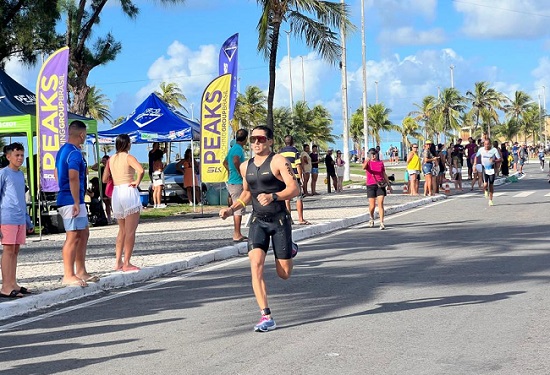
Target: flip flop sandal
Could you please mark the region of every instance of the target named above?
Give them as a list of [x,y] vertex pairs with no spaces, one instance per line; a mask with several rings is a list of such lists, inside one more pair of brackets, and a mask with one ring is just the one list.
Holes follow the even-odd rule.
[[24,287],[20,287],[19,293],[23,294],[24,295],[32,294],[32,292],[28,290],[28,289]]
[[242,237],[241,238],[237,240],[233,240],[234,244],[235,243],[245,242],[248,241],[248,237],[244,236]]
[[11,299],[22,298],[23,296],[21,293],[16,290],[13,290],[9,293],[11,294],[6,294],[0,293],[0,298],[7,298]]

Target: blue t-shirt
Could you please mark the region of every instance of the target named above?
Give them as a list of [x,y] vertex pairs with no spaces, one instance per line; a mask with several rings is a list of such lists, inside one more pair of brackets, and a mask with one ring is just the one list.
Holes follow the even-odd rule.
[[56,159],[56,166],[58,179],[59,191],[57,198],[57,204],[59,207],[75,204],[70,190],[69,175],[69,169],[78,171],[80,187],[79,188],[80,204],[84,204],[84,199],[87,164],[80,149],[74,145],[66,142],[59,150]]
[[6,167],[0,170],[0,225],[24,225],[26,222],[26,211],[25,188],[25,180],[23,172],[19,171],[15,171],[8,167]]
[[239,172],[235,167],[233,160],[234,156],[238,156],[241,163],[245,161],[245,155],[243,147],[239,143],[235,143],[230,149],[226,157],[229,169],[229,173],[228,184],[233,184],[242,185],[243,181],[242,177]]

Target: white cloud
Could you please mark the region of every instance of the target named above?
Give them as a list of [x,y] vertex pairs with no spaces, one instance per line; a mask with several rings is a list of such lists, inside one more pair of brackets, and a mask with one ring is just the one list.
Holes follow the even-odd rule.
[[39,72],[40,68],[40,64],[38,64],[34,67],[29,67],[23,64],[19,60],[12,58],[6,62],[4,70],[9,76],[32,92],[36,92],[36,82]]
[[[299,56],[291,57],[291,66],[293,99],[294,103],[303,99],[305,86],[305,96],[308,103],[314,102],[321,98],[322,87],[321,83],[322,79],[326,77],[327,72],[335,69],[322,60],[315,53],[311,52],[308,55],[303,57],[303,65],[304,69],[302,71],[302,58]],[[281,58],[276,70],[276,85],[274,103],[275,106],[288,106],[290,102],[290,78],[289,73],[288,54]]]
[[160,57],[152,64],[148,70],[147,76],[151,80],[149,84],[140,89],[136,95],[139,101],[143,100],[146,97],[152,92],[158,89],[161,82],[174,82],[178,84],[182,92],[188,99],[188,103],[193,103],[198,104],[201,96],[205,88],[210,81],[218,75],[218,60],[219,46],[207,45],[200,46],[198,50],[192,50],[178,41],[174,41],[168,48],[165,56]]
[[395,30],[385,29],[379,35],[378,39],[381,44],[406,45],[419,45],[438,44],[443,43],[446,39],[444,30],[439,28],[423,31],[416,30],[411,27],[401,27]]
[[503,0],[496,2],[493,0],[476,0],[476,2],[453,2],[455,9],[459,12],[464,14],[464,24],[462,30],[465,34],[471,37],[491,39],[494,38],[538,38],[544,35],[549,35],[549,30],[547,26],[547,16],[550,12],[550,3],[546,0]]

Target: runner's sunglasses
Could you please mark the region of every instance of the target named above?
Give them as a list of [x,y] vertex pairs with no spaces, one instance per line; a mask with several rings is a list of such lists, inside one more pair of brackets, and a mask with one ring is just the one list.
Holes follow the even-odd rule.
[[259,136],[251,136],[249,139],[252,144],[257,142],[255,141],[257,141],[262,144],[267,142],[268,138],[265,136],[261,136],[261,135]]

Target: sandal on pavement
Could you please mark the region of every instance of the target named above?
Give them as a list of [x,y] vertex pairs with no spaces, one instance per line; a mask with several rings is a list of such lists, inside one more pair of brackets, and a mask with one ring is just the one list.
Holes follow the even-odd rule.
[[23,294],[22,294],[16,290],[12,290],[9,294],[0,293],[0,298],[7,298],[11,299],[22,298],[23,296]]
[[101,279],[96,275],[92,275],[87,278],[83,278],[83,282],[84,281],[87,283],[91,282],[94,283],[99,281]]
[[302,221],[301,221],[296,224],[298,225],[311,225],[311,223],[306,220]]
[[248,241],[248,237],[244,236],[239,239],[235,240],[232,241],[235,243],[245,242]]
[[19,293],[23,294],[24,295],[32,294],[32,291],[31,291],[24,287],[20,287]]

